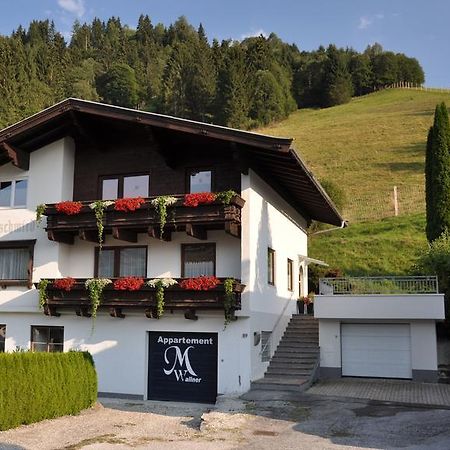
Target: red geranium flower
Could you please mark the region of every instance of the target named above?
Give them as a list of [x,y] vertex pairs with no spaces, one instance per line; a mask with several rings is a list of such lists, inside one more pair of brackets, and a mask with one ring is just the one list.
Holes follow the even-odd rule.
[[185,195],[184,206],[191,207],[196,207],[200,204],[209,204],[215,201],[217,196],[213,193],[209,192],[203,192],[201,193],[195,193],[187,194]]
[[145,200],[141,197],[137,197],[135,198],[123,198],[115,200],[114,209],[118,211],[122,211],[126,212],[133,211],[140,208],[143,203],[145,203]]
[[58,279],[53,282],[53,284],[54,288],[67,291],[71,291],[72,288],[76,281],[74,278],[70,277],[69,277]]
[[133,291],[141,289],[141,288],[144,284],[144,282],[143,278],[130,276],[131,277],[126,277],[120,278],[114,281],[114,285],[113,285],[115,290],[124,290]]
[[83,206],[81,202],[65,201],[64,202],[60,202],[56,204],[56,210],[67,215],[72,215],[79,214]]
[[201,276],[194,278],[189,278],[182,281],[180,283],[181,288],[188,290],[209,290],[217,286],[221,282],[218,278],[214,276]]

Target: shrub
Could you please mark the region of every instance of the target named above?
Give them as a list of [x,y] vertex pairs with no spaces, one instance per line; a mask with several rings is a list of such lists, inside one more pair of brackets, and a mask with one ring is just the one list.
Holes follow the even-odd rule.
[[95,403],[97,396],[97,377],[92,357],[88,352],[46,353],[22,352],[18,353],[0,353],[0,360],[0,427],[0,431],[26,424],[70,414],[76,414],[82,410],[91,406]]

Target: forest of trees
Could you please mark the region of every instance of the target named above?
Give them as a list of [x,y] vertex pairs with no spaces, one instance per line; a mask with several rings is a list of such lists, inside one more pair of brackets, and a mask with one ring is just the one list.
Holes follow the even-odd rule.
[[9,36],[0,36],[0,129],[69,96],[157,112],[239,128],[251,128],[284,118],[298,107],[324,107],[348,102],[351,97],[365,94],[389,84],[402,81],[420,84],[424,82],[424,72],[416,59],[384,50],[378,43],[370,46],[361,54],[350,48],[342,49],[333,45],[310,52],[300,51],[297,46],[285,43],[275,35],[246,38],[241,41],[209,41],[201,24],[197,30],[182,17],[168,27],[161,24],[152,24],[149,16],[140,16],[136,30],[124,25],[119,18],[112,17],[106,22],[94,18],[91,24],[74,22],[72,38],[68,44],[50,21],[33,21],[26,30],[21,26]]

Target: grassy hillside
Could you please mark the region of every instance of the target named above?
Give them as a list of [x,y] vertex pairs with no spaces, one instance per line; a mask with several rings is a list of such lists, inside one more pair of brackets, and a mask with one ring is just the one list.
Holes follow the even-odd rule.
[[348,204],[343,216],[352,222],[367,220],[374,220],[393,215],[393,185],[398,186],[400,214],[424,212],[424,152],[427,132],[432,120],[435,106],[438,102],[445,101],[450,105],[450,94],[397,89],[383,91],[354,99],[348,104],[320,110],[305,109],[297,111],[284,121],[258,131],[278,136],[293,137],[295,147],[319,179],[329,179],[340,185],[346,193]]
[[309,242],[309,256],[325,260],[331,267],[339,267],[348,275],[358,276],[379,275],[403,275],[408,274],[410,268],[415,262],[418,255],[428,247],[424,231],[425,223],[425,218],[423,214],[415,214],[406,216],[388,218],[372,222],[358,223],[342,230],[338,230],[327,233],[311,236]]

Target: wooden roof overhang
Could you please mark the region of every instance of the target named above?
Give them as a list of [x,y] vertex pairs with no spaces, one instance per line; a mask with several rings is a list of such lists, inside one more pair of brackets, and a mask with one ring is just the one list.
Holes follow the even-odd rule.
[[[72,136],[75,140],[84,139],[99,147],[104,146],[104,136],[117,127],[135,132],[152,141],[157,140],[168,165],[184,151],[183,143],[188,141],[192,144],[212,148],[216,145],[221,150],[226,146],[244,174],[250,167],[269,184],[309,222],[315,220],[341,226],[343,219],[328,196],[298,155],[291,147],[292,139],[276,137],[178,118],[94,102],[69,98],[0,131],[0,165],[10,163],[24,170],[28,170],[30,153],[39,148],[65,136]],[[105,131],[102,136],[98,136],[102,126]]]

